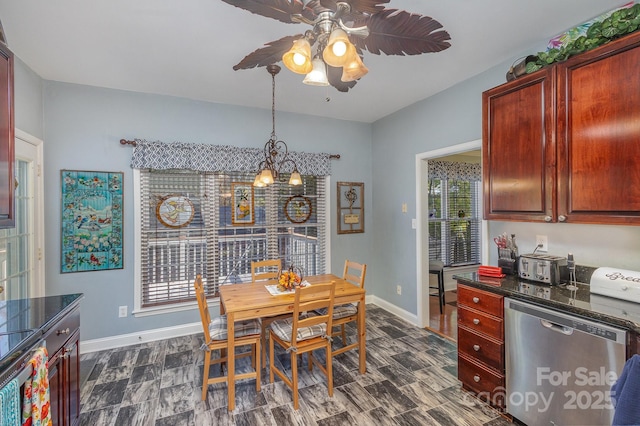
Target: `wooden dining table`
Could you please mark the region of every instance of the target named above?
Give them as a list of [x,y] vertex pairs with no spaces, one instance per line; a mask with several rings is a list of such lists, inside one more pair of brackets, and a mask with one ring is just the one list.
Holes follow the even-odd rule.
[[[228,408],[231,412],[235,407],[235,379],[234,322],[241,320],[252,319],[284,314],[293,312],[295,295],[292,293],[273,295],[267,290],[266,285],[274,284],[267,282],[252,282],[220,286],[220,313],[227,315],[227,329],[228,342],[227,357],[228,393]],[[358,332],[359,370],[363,375],[366,371],[366,338],[365,315],[365,290],[337,276],[329,274],[310,276],[305,278],[311,285],[335,281],[335,294],[334,299],[336,305],[358,302],[358,317],[357,326]]]

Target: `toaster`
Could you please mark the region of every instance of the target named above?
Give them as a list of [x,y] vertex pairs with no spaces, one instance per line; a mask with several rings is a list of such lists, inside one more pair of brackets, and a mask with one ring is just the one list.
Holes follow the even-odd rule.
[[567,266],[567,259],[563,257],[550,255],[531,253],[533,254],[524,254],[519,257],[518,270],[519,277],[530,280],[555,285],[560,283],[560,266]]

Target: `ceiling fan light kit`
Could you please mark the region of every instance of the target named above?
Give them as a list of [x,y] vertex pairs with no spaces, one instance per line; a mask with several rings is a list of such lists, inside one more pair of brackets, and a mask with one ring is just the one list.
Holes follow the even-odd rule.
[[[450,37],[439,22],[430,17],[395,9],[387,9],[383,6],[391,0],[221,0],[227,3],[256,14],[290,24],[307,24],[313,28],[302,34],[287,36],[271,42],[249,54],[232,68],[236,70],[271,65],[281,60],[288,69],[296,73],[305,74],[303,84],[326,85],[320,75],[324,71],[327,82],[341,92],[345,92],[354,87],[358,80],[369,71],[361,59],[365,50],[373,54],[400,55],[414,55],[441,51],[450,47]],[[324,70],[317,62],[323,62]]]

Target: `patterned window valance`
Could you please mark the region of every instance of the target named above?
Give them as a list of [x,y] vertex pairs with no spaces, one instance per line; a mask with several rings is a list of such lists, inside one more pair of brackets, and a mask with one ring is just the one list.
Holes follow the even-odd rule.
[[434,161],[428,160],[428,174],[429,178],[440,179],[449,179],[473,181],[481,181],[481,164],[477,163],[456,162],[440,161]]
[[[131,168],[164,170],[169,169],[179,169],[209,172],[225,171],[244,172],[257,172],[258,165],[264,158],[263,148],[246,148],[224,145],[216,145],[185,143],[179,142],[168,143],[135,139],[136,145],[133,151],[131,163]],[[296,152],[289,151],[289,155],[295,162],[301,175],[330,176],[331,168],[329,154]],[[285,167],[283,172],[293,172],[290,168]]]

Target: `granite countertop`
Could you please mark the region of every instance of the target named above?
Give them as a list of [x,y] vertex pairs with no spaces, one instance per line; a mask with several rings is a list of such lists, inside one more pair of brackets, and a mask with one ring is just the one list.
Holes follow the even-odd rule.
[[45,297],[4,301],[0,301],[0,383],[6,379],[6,374],[12,372],[6,370],[14,368],[14,363],[34,347],[51,328],[57,322],[65,315],[76,307],[83,296],[82,294],[68,294],[70,295],[49,296]]
[[522,279],[517,276],[508,275],[503,278],[496,278],[481,276],[476,272],[455,274],[453,276],[459,283],[500,294],[512,298],[530,302],[587,318],[640,333],[640,304],[630,302],[590,293],[589,284],[577,283],[577,289],[571,291],[566,284],[552,285]]

